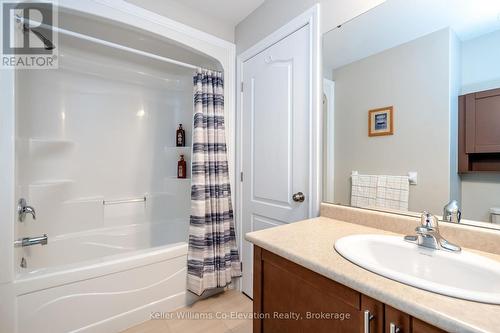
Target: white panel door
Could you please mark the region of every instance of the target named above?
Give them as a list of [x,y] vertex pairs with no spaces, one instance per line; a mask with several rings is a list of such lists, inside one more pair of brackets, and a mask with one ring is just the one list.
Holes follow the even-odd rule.
[[[308,218],[310,190],[309,184],[310,144],[310,92],[309,25],[300,29],[243,63],[242,130],[242,170],[243,174],[242,193],[242,220],[243,234],[249,232],[267,228]],[[242,246],[243,275],[242,284],[242,291],[252,298],[253,250],[252,245],[244,240]],[[299,200],[300,195],[293,196],[300,192],[304,194],[304,201]]]

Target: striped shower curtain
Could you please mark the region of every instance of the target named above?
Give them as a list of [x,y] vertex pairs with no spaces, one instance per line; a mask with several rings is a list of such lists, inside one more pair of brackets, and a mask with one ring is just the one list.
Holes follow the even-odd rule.
[[224,122],[224,105],[223,78],[222,73],[199,69],[194,76],[194,120],[192,166],[191,211],[189,234],[188,269],[187,289],[198,295],[211,288],[223,287],[231,283],[231,277],[241,276],[241,268],[239,254],[236,244],[229,178]]

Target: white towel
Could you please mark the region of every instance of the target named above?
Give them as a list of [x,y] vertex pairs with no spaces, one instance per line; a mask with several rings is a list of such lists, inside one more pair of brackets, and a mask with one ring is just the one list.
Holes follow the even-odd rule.
[[409,191],[409,180],[408,176],[367,175],[352,175],[351,178],[352,182],[351,195],[351,205],[357,207],[364,207],[385,208],[397,210],[408,211]]
[[409,195],[409,180],[408,176],[378,176],[377,193],[377,201],[376,206],[380,208],[386,208],[398,210],[408,211]]
[[357,207],[376,207],[377,191],[377,187],[378,177],[370,175],[352,175],[351,205]]

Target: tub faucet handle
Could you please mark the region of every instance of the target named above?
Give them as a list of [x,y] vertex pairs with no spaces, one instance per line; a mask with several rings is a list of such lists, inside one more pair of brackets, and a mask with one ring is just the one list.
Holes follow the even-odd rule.
[[34,208],[30,206],[28,206],[26,201],[24,198],[20,198],[18,202],[18,209],[17,207],[18,213],[18,218],[20,222],[24,221],[27,214],[31,214],[34,220],[36,220],[36,213]]

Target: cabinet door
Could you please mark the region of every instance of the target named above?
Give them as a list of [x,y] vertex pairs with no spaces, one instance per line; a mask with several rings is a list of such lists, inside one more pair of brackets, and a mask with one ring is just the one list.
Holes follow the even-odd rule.
[[466,124],[465,128],[466,140],[466,153],[500,153],[500,89],[486,91],[465,95],[465,118]]
[[[361,310],[364,316],[363,321],[363,325],[369,325],[368,330],[364,328],[363,332],[376,333],[380,333],[384,332],[384,304],[376,300],[365,295],[362,295],[361,300]],[[368,315],[368,319],[364,317]]]
[[424,322],[416,318],[412,318],[412,333],[446,333],[446,331],[440,329]]
[[254,333],[306,333],[310,332],[321,333],[362,333],[363,317],[360,308],[360,301],[361,295],[357,292],[278,256],[256,247],[256,260],[260,253],[261,263],[254,272],[254,311],[262,313],[263,319],[254,321]]
[[385,304],[385,333],[411,333],[410,316],[407,314],[389,306]]

